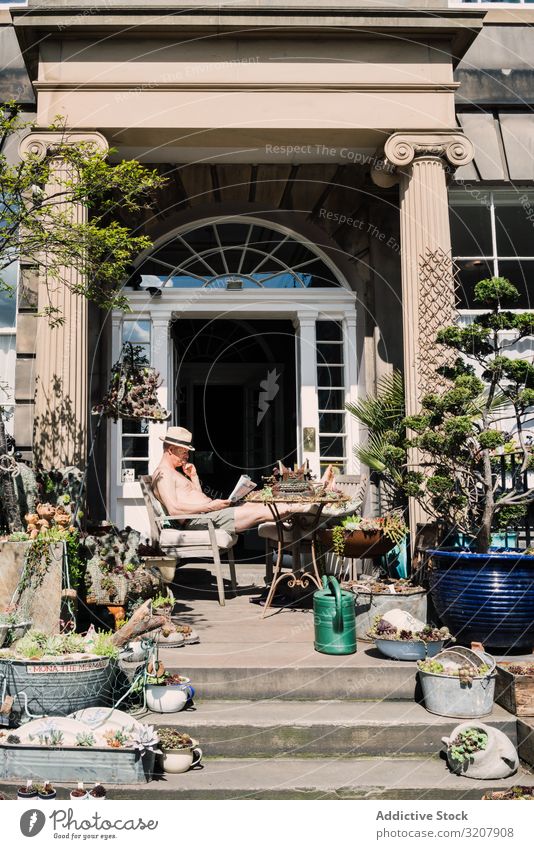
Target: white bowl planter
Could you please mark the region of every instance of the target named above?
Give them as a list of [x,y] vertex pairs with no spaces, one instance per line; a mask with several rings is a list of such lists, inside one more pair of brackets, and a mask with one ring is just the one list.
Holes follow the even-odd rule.
[[186,772],[193,766],[199,764],[202,758],[202,750],[198,745],[198,741],[193,739],[191,746],[178,749],[162,750],[162,754],[163,768],[166,773],[174,774],[178,774]]
[[[483,723],[470,721],[463,723],[455,727],[450,736],[441,739],[446,748],[447,760],[451,772],[471,778],[487,780],[505,778],[514,774],[518,769],[519,761],[516,749],[510,739],[501,731]],[[486,748],[473,753],[468,759],[461,763],[450,757],[448,750],[449,745],[455,740],[460,733],[471,729],[484,731],[488,736]]]
[[180,684],[146,684],[145,688],[146,704],[149,710],[160,713],[171,713],[183,710],[188,702],[194,695],[194,691],[190,684],[190,679],[184,678]]

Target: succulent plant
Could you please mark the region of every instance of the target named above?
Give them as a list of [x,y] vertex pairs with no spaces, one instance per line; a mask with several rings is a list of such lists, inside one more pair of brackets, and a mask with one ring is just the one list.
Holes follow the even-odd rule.
[[134,749],[138,750],[143,754],[148,751],[153,751],[158,745],[160,741],[159,736],[159,732],[155,731],[154,727],[146,724],[142,724],[134,730],[131,739],[131,744]]
[[131,744],[131,735],[119,729],[115,731],[111,730],[104,733],[104,738],[108,746],[112,748],[122,748]]
[[76,746],[81,747],[94,747],[96,742],[94,735],[90,732],[83,732],[76,735]]
[[187,748],[193,745],[193,740],[188,734],[180,732],[172,728],[160,728],[158,732],[159,736],[159,742],[160,748],[164,751]]

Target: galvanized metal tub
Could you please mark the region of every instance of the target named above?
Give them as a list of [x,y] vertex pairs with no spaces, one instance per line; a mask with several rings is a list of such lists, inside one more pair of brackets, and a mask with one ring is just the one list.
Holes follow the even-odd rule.
[[[462,683],[457,675],[427,672],[419,668],[418,672],[426,709],[434,714],[458,718],[474,718],[486,716],[492,712],[494,700],[497,674],[494,657],[482,651],[475,651],[462,647],[456,647],[441,652],[435,659],[442,662],[446,656],[475,657],[479,668],[483,664],[489,667],[487,674],[480,676],[476,675],[468,682]],[[468,664],[473,666],[473,672],[477,671],[475,664]]]
[[143,757],[137,750],[125,749],[70,747],[52,749],[40,746],[12,745],[0,745],[0,778],[8,780],[22,780],[30,778],[36,781],[76,782],[118,784],[133,784],[144,783],[152,779],[155,762],[155,752],[145,751]]
[[375,618],[384,614],[395,608],[399,608],[409,613],[415,618],[427,622],[427,592],[423,588],[411,594],[395,593],[374,593],[359,590],[355,593],[356,635],[358,640],[369,641],[368,631],[372,628]]
[[116,664],[107,657],[91,656],[73,659],[55,658],[51,660],[0,660],[0,696],[5,692],[13,697],[13,712],[22,716],[29,716],[55,715],[64,716],[84,708],[109,704],[113,682],[117,678]]

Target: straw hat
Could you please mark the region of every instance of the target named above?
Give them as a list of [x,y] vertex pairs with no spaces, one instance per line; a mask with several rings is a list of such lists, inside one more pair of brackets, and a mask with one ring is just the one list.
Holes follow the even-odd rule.
[[182,427],[169,427],[164,437],[158,437],[163,442],[184,447],[191,451],[195,450],[191,444],[192,436],[191,432]]

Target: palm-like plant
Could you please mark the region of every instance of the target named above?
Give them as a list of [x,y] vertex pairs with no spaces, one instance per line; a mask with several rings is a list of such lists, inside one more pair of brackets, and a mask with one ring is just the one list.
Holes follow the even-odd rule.
[[389,510],[405,506],[406,464],[406,432],[404,424],[405,410],[404,384],[401,373],[396,371],[389,375],[384,376],[378,381],[376,394],[346,405],[346,409],[363,425],[367,432],[367,440],[365,444],[354,446],[354,453],[357,459],[377,475],[384,507]]

